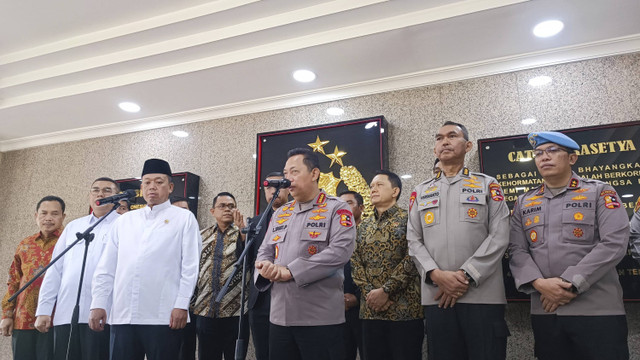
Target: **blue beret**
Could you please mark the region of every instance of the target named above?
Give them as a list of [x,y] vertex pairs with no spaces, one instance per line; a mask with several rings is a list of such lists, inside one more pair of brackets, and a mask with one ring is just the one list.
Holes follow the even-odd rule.
[[528,135],[528,140],[531,145],[534,149],[537,147],[546,143],[554,143],[561,146],[565,147],[569,149],[578,150],[580,149],[579,145],[572,139],[564,134],[559,132],[533,132]]

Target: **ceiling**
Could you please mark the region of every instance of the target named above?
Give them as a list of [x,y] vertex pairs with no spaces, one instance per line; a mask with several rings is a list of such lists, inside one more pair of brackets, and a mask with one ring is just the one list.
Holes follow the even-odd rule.
[[[379,0],[189,0],[116,0],[93,2],[81,0],[37,1],[4,1],[0,3],[0,102],[0,152],[16,149],[205,120],[443,82],[589,58],[640,51],[640,0]],[[552,18],[564,21],[565,29],[555,37],[543,39],[532,36],[533,25]],[[312,83],[297,83],[290,74],[300,68],[313,70],[318,78]],[[135,114],[122,112],[117,105],[121,101],[136,101],[143,109]]]

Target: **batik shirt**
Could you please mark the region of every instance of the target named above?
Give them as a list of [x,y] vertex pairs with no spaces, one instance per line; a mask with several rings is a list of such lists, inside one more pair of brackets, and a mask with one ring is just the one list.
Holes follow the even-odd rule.
[[[419,275],[412,260],[409,255],[406,234],[408,215],[406,211],[395,205],[379,215],[376,211],[372,217],[364,218],[358,229],[358,233],[355,250],[351,260],[353,269],[353,279],[355,283],[361,290],[360,319],[401,321],[423,318],[423,313],[420,298],[420,292]],[[387,311],[377,312],[368,307],[365,300],[367,293],[378,288],[383,288],[393,303]]]
[[7,300],[31,279],[36,273],[49,264],[54,248],[63,229],[59,229],[54,232],[51,237],[45,240],[40,232],[33,235],[22,240],[18,246],[12,263],[9,272],[8,288],[2,302],[2,309],[3,313],[2,318],[14,318],[14,329],[21,330],[30,330],[34,329],[35,316],[40,288],[44,277],[40,277],[18,296],[14,303]]

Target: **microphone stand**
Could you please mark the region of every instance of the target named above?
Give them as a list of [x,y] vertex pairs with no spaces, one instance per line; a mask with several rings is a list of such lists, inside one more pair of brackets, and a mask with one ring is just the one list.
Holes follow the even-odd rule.
[[[105,215],[100,218],[97,222],[81,233],[80,232],[76,233],[77,239],[55,258],[50,261],[48,265],[41,270],[19,290],[7,300],[10,302],[15,300],[19,295],[21,293],[43,274],[79,242],[85,239],[85,247],[81,271],[78,288],[78,292],[76,302],[72,316],[71,325],[67,350],[66,359],[69,360],[71,351],[72,337],[74,334],[78,332],[79,324],[79,315],[81,292],[89,245],[91,241],[93,241],[95,234],[91,233],[96,226],[97,226],[121,205],[115,202],[113,208]],[[76,346],[74,354],[78,356],[80,351],[79,346]],[[76,340],[73,344],[79,345],[79,338],[76,338]]]
[[240,269],[241,264],[242,266],[241,295],[241,305],[239,318],[238,337],[236,341],[235,354],[235,360],[244,360],[246,355],[244,352],[244,345],[247,340],[242,338],[243,327],[245,288],[245,282],[247,262],[247,254],[261,230],[266,220],[266,215],[273,204],[275,199],[277,198],[281,188],[277,187],[275,192],[265,212],[261,216],[257,224],[253,229],[249,228],[246,241],[245,242],[245,248],[234,265],[234,269],[215,299],[215,303],[220,303],[227,292],[232,280]]

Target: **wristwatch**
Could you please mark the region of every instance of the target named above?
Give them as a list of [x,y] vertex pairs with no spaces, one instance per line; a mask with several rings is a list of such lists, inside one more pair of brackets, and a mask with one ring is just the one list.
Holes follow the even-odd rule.
[[469,282],[471,284],[475,285],[475,281],[465,270],[461,269],[461,270]]

